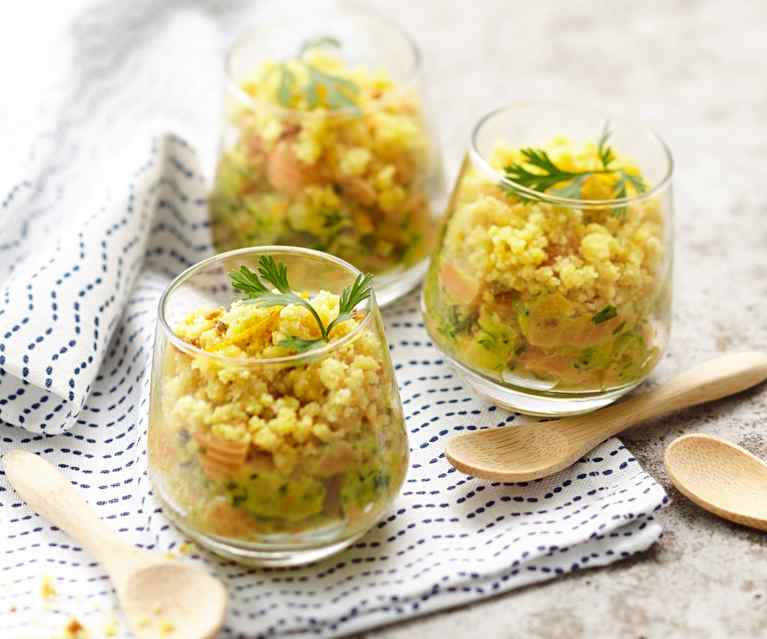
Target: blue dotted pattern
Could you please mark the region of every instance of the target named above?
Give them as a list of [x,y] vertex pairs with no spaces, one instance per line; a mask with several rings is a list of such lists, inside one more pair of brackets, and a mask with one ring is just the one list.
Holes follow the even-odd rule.
[[[413,461],[404,487],[391,512],[361,540],[341,555],[312,566],[290,570],[252,570],[202,554],[193,556],[228,584],[232,604],[222,637],[335,636],[478,599],[569,572],[604,565],[648,548],[661,534],[652,514],[668,501],[663,489],[647,475],[618,440],[612,439],[564,473],[544,480],[511,485],[483,481],[457,473],[447,462],[442,451],[445,438],[458,433],[508,424],[516,417],[472,396],[429,342],[419,316],[416,293],[385,311],[386,327],[407,419]],[[184,540],[160,513],[146,478],[147,388],[158,297],[173,275],[211,252],[202,182],[192,150],[178,137],[158,140],[120,198],[65,234],[38,258],[17,268],[2,288],[0,362],[1,450],[21,446],[49,457],[86,496],[105,520],[126,538],[147,549],[172,550]],[[0,477],[0,513],[4,534],[0,542],[0,636],[14,636],[39,620],[39,577],[52,575],[60,592],[51,614],[76,614],[87,624],[115,604],[108,577],[68,537],[29,511]]]

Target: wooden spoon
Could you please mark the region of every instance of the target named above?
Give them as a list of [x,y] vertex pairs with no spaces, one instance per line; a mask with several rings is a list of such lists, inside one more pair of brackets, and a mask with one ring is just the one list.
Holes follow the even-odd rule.
[[690,434],[678,438],[669,445],[665,453],[665,466],[673,483],[680,492],[699,506],[721,517],[739,524],[767,531],[767,464],[745,449],[716,437],[702,434]]
[[477,477],[496,481],[511,482],[527,481],[551,475],[571,465],[606,439],[640,422],[691,406],[718,399],[747,389],[767,379],[767,355],[759,352],[745,352],[722,356],[683,373],[652,390],[591,414],[575,416],[542,423],[535,423],[474,431],[451,438],[446,445],[445,452],[450,463],[459,470]]
[[209,639],[215,636],[223,623],[227,600],[226,590],[220,582],[199,568],[179,560],[169,559],[157,553],[146,552],[124,542],[103,523],[66,478],[52,465],[37,455],[21,450],[12,450],[3,456],[6,475],[10,483],[31,508],[69,534],[104,567],[111,578],[131,630],[138,639],[167,639],[172,636],[187,639]]

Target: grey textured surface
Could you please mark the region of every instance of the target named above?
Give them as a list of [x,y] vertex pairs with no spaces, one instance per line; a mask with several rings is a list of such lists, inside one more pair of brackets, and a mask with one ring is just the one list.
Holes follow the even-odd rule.
[[[767,3],[673,0],[642,2],[522,2],[518,0],[479,0],[471,3],[394,1],[384,5],[416,34],[426,53],[428,77],[445,148],[448,175],[454,177],[470,126],[479,114],[509,100],[531,98],[581,102],[644,119],[668,141],[675,155],[676,245],[674,320],[671,348],[654,380],[726,351],[751,348],[767,349],[767,30]],[[529,588],[464,609],[433,615],[366,635],[377,639],[434,638],[479,636],[488,639],[514,637],[548,638],[767,637],[767,536],[721,521],[692,505],[672,488],[662,463],[663,450],[678,435],[701,431],[725,437],[766,458],[767,389],[763,386],[738,397],[664,419],[629,432],[623,439],[649,472],[668,489],[674,503],[658,516],[666,532],[657,546],[640,558]]]

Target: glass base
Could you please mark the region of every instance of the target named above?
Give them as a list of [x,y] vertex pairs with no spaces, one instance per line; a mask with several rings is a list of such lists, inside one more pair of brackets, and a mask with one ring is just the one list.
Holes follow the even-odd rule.
[[375,277],[374,283],[376,298],[379,306],[383,307],[396,301],[411,291],[420,283],[424,276],[428,267],[429,260],[426,258],[406,270],[402,271],[398,271]]
[[448,356],[448,361],[456,370],[461,378],[478,394],[494,404],[511,411],[539,417],[562,417],[587,413],[609,405],[641,384],[642,379],[623,386],[598,392],[569,393],[565,392],[543,392],[516,386],[504,386],[469,369]]
[[252,567],[287,567],[304,565],[325,559],[342,551],[352,544],[365,534],[365,530],[358,532],[347,538],[322,545],[314,545],[310,547],[269,546],[264,544],[255,544],[225,539],[203,533],[191,527],[174,512],[172,508],[159,498],[163,513],[181,532],[197,545],[223,558]]

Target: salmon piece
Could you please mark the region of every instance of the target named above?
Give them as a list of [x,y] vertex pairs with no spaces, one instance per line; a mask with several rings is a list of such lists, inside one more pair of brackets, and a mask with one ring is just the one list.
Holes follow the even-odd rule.
[[198,431],[194,433],[194,438],[200,448],[200,463],[204,473],[211,479],[217,480],[229,475],[240,467],[246,461],[250,445],[248,442],[226,440],[211,434]]
[[320,477],[329,477],[335,475],[339,475],[345,472],[350,468],[354,461],[354,451],[348,443],[344,442],[340,442],[323,454],[321,465],[317,473]]
[[244,146],[250,156],[257,156],[262,154],[264,150],[263,142],[261,136],[250,133],[252,134],[243,135]]
[[526,371],[547,380],[554,380],[566,384],[578,384],[586,380],[592,373],[574,368],[572,358],[554,354],[547,354],[543,351],[531,346],[520,358],[521,365]]
[[613,332],[621,326],[625,321],[620,315],[601,323],[596,324],[589,318],[584,327],[572,342],[573,345],[584,347],[594,346],[612,337]]
[[440,284],[448,297],[452,302],[458,305],[472,306],[478,302],[481,286],[479,279],[469,273],[467,268],[454,261],[447,261],[442,264],[439,275]]
[[315,167],[304,163],[296,156],[293,144],[288,140],[283,140],[278,143],[268,156],[267,161],[267,176],[271,185],[280,192],[290,195],[295,195],[311,184],[315,183],[320,179]]
[[200,522],[205,530],[224,537],[247,538],[254,534],[255,521],[246,511],[233,505],[225,497],[216,497],[206,505],[204,510],[200,517]]
[[377,194],[373,186],[360,177],[344,178],[340,183],[344,193],[364,206],[372,206],[376,203]]

